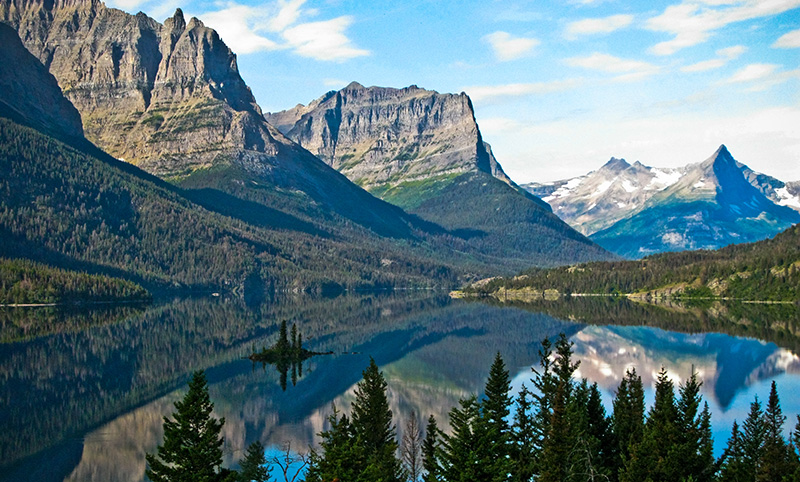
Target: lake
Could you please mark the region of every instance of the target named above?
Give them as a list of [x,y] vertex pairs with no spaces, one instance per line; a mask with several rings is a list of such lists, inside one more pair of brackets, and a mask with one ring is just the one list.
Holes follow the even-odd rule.
[[[67,310],[54,308],[0,309],[0,480],[75,481],[143,481],[146,452],[154,452],[163,435],[162,418],[171,414],[193,370],[205,368],[216,415],[224,418],[226,465],[240,458],[248,444],[259,439],[275,452],[288,445],[293,452],[305,451],[325,425],[333,405],[347,412],[362,371],[373,356],[388,381],[390,403],[399,432],[412,410],[425,420],[431,413],[446,427],[448,411],[463,397],[482,391],[494,354],[500,351],[510,369],[515,392],[531,378],[541,341],[564,332],[574,343],[575,358],[582,362],[577,374],[599,384],[608,405],[626,368],[634,366],[648,389],[648,407],[656,374],[664,365],[677,382],[696,370],[703,381],[703,397],[710,404],[717,453],[724,447],[734,418],[742,422],[755,395],[765,401],[772,381],[776,379],[789,432],[800,412],[800,343],[796,305],[764,305],[642,306],[623,300],[574,300],[507,306],[452,300],[440,293],[420,291],[404,293],[349,295],[332,299],[300,297],[248,306],[238,300],[221,298],[181,299],[156,305],[84,308]],[[243,357],[275,342],[282,319],[298,327],[308,349],[335,354],[313,357],[298,371],[281,374],[273,367],[253,363]]]

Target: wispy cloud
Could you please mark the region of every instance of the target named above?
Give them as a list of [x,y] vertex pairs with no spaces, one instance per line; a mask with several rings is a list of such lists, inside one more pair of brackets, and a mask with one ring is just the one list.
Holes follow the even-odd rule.
[[597,71],[615,74],[619,74],[614,80],[625,81],[638,80],[658,72],[659,67],[647,62],[629,59],[625,59],[606,54],[596,52],[588,56],[567,58],[563,61],[566,65]]
[[746,47],[739,45],[721,49],[716,51],[718,58],[698,62],[687,66],[681,67],[680,71],[687,72],[698,72],[711,70],[723,67],[725,65],[731,60],[733,60],[741,56],[747,49]]
[[357,48],[345,33],[354,20],[349,16],[343,16],[327,20],[307,21],[318,14],[317,9],[303,8],[307,0],[279,0],[256,7],[229,2],[224,9],[204,13],[200,16],[207,25],[217,30],[222,38],[235,53],[243,54],[280,49],[291,51],[298,55],[324,61],[342,61],[371,54],[368,50]]
[[610,33],[628,26],[632,23],[634,18],[632,15],[621,14],[619,15],[614,15],[602,18],[597,18],[585,19],[572,22],[567,25],[565,33],[565,37],[569,39],[574,39],[584,35],[603,34]]
[[800,48],[800,28],[789,32],[779,37],[776,41],[772,46],[774,48]]
[[651,31],[664,32],[674,36],[671,40],[658,43],[650,49],[651,53],[658,55],[671,55],[682,49],[703,43],[710,37],[713,32],[730,24],[743,21],[775,15],[795,8],[800,7],[800,0],[716,0],[701,2],[686,0],[682,3],[667,7],[663,13],[646,21],[645,27]]
[[568,79],[548,82],[524,83],[517,83],[488,86],[476,86],[466,87],[461,89],[468,94],[472,100],[478,101],[503,97],[515,97],[539,94],[545,94],[573,89],[584,83],[582,79]]
[[484,36],[483,39],[490,44],[496,58],[500,61],[508,61],[518,59],[525,56],[535,47],[540,43],[538,39],[533,38],[515,37],[508,33],[503,31],[498,31],[491,34]]
[[758,63],[754,64],[750,64],[734,73],[727,81],[729,83],[738,83],[751,82],[763,79],[772,75],[779,66],[775,64],[765,64]]

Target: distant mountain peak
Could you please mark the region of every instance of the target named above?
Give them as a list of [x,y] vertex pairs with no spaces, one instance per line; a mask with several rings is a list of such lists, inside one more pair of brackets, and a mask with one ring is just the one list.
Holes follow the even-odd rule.
[[616,171],[621,171],[630,168],[631,166],[625,159],[612,157],[609,161],[600,168],[602,169]]

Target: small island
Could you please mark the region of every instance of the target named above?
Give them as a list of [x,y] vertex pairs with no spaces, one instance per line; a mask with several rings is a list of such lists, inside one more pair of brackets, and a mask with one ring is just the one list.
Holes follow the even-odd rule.
[[303,337],[294,323],[291,328],[291,342],[287,327],[287,323],[284,319],[281,323],[278,341],[269,348],[265,347],[259,352],[252,353],[247,358],[254,362],[261,362],[264,368],[269,364],[275,366],[281,376],[280,382],[282,389],[286,391],[288,371],[291,366],[292,372],[292,385],[296,384],[297,379],[303,375],[302,362],[315,356],[333,354],[333,352],[316,352],[302,348]]

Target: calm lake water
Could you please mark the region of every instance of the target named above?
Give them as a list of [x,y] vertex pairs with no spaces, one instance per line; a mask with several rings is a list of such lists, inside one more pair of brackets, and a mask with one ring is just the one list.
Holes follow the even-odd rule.
[[[173,414],[173,402],[181,398],[191,371],[205,368],[217,416],[224,417],[226,465],[238,460],[249,443],[259,440],[278,451],[288,443],[293,451],[305,451],[325,425],[333,404],[347,412],[353,397],[353,389],[372,356],[388,380],[390,404],[400,431],[412,410],[425,419],[432,413],[446,427],[448,411],[464,396],[482,391],[495,352],[501,352],[511,372],[515,392],[531,378],[541,340],[565,332],[574,343],[575,357],[581,361],[579,375],[599,384],[609,403],[627,367],[635,367],[649,389],[648,404],[652,401],[652,386],[658,370],[664,365],[678,383],[695,369],[704,381],[703,396],[712,409],[716,450],[725,446],[733,419],[743,421],[755,394],[765,401],[772,379],[777,381],[784,411],[792,427],[800,410],[800,368],[797,306],[768,306],[642,307],[625,301],[601,300],[545,302],[523,309],[457,301],[427,291],[398,295],[351,295],[333,299],[296,298],[254,306],[219,298],[180,300],[155,306],[107,307],[73,312],[51,309],[0,310],[0,480],[75,481],[143,481],[146,452],[154,452],[162,437],[162,417]],[[309,349],[336,353],[307,360],[300,373],[282,375],[271,366],[255,365],[242,357],[275,341],[281,319],[297,325]]]

